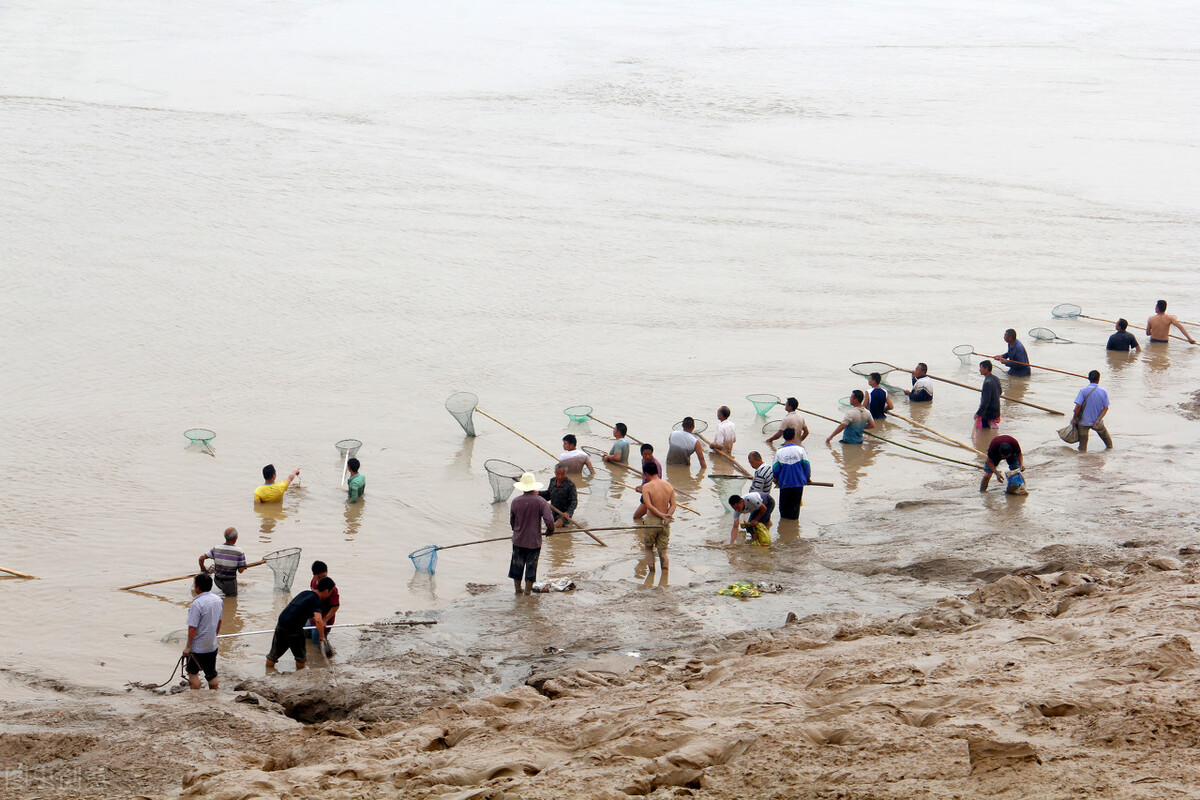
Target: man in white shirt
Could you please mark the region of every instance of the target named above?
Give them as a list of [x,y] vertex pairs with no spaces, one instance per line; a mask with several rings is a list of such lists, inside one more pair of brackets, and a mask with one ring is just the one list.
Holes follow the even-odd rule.
[[933,400],[933,382],[927,373],[927,365],[923,362],[919,362],[912,371],[912,390],[903,390],[911,402],[927,402]]
[[577,449],[577,437],[573,434],[567,434],[562,438],[564,450],[559,458],[559,462],[565,465],[568,473],[575,474],[582,474],[586,468],[590,478],[595,472],[589,456],[586,452]]
[[195,597],[190,606],[187,619],[188,635],[183,654],[186,658],[186,670],[190,687],[195,690],[201,689],[199,673],[203,669],[210,690],[218,689],[218,675],[216,667],[218,636],[222,618],[223,600],[211,592],[213,580],[206,572],[194,576],[192,590]]
[[682,430],[672,432],[669,438],[669,445],[666,460],[667,465],[690,465],[693,452],[698,458],[701,468],[707,468],[706,460],[699,439],[694,434],[695,422],[692,417],[688,416],[682,420]]
[[799,444],[810,434],[806,424],[804,416],[798,412],[798,400],[794,397],[788,397],[785,402],[786,413],[780,428],[766,440],[770,444],[781,437],[784,429],[791,427],[795,432],[795,443]]
[[736,442],[736,427],[730,420],[731,413],[728,406],[721,406],[717,411],[718,422],[712,445],[713,449],[723,451],[727,456],[732,456],[734,443]]

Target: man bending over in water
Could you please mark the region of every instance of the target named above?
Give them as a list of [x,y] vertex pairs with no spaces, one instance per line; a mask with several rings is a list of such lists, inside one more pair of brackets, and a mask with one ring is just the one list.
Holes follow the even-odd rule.
[[634,513],[634,521],[646,518],[648,522],[659,527],[648,529],[642,532],[642,539],[650,573],[655,571],[655,551],[657,551],[664,575],[669,571],[669,562],[667,551],[670,535],[670,525],[677,507],[674,487],[658,476],[658,466],[654,463],[648,463],[644,466],[646,481],[641,487],[642,501]]
[[1179,322],[1175,316],[1166,314],[1167,304],[1166,300],[1158,300],[1156,306],[1156,313],[1149,318],[1145,329],[1151,343],[1169,343],[1170,331],[1172,326],[1176,327],[1191,344],[1196,344],[1196,342]]

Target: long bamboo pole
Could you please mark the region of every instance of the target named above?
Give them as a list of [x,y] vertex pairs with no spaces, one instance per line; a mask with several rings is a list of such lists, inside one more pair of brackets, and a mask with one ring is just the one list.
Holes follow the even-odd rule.
[[[188,579],[194,578],[198,571],[183,575],[141,583],[129,586],[121,587],[117,590],[124,591],[154,585]],[[258,566],[266,563],[265,559],[246,564],[246,568]]]
[[[1082,314],[1078,314],[1077,316],[1081,318],[1113,324],[1117,324],[1116,320],[1095,317]],[[1168,337],[1183,341],[1188,341],[1185,337],[1172,333],[1168,332]],[[1195,325],[1198,323],[1192,323],[1181,321],[1181,324],[1188,325]],[[1188,343],[1195,344],[1195,342],[1190,342]]]
[[558,515],[581,531],[585,533],[598,544],[603,547],[607,547],[607,544],[589,530],[576,521],[568,514],[562,511],[550,504],[550,508]]
[[[1086,380],[1088,376],[1068,371],[1025,362],[1009,359],[1001,363],[1011,364],[1015,364],[1077,377]],[[991,357],[972,350],[972,354],[986,359]]]
[[[962,465],[974,469],[985,469],[982,465],[974,464],[940,455],[909,446],[875,434],[868,430],[863,430],[864,434],[893,445],[935,458]],[[797,409],[803,413],[818,417],[840,425],[839,421],[819,413],[799,408],[801,409]]]
[[[439,621],[433,620],[400,620],[402,621],[336,624],[325,626],[327,629],[357,627],[367,627],[378,626],[382,627],[395,626],[437,625]],[[219,634],[216,639],[236,638],[246,636],[274,633],[274,629],[243,632],[228,634]],[[316,626],[305,626],[304,630],[315,630]]]
[[[614,426],[601,420],[590,414],[586,415],[594,421],[609,428],[612,429],[616,426]],[[628,438],[640,445],[645,443],[640,440],[627,433]]]
[[[1006,400],[1035,408],[1059,416],[1065,416],[1064,412],[1042,406],[1026,401],[1010,397],[1002,393],[1001,397]],[[956,381],[927,373],[927,377],[931,379],[979,392],[983,391],[980,388]],[[884,364],[898,370],[912,374],[912,370],[907,369],[890,364],[887,362],[876,362]]]
[[37,580],[37,577],[29,574],[12,570],[6,568],[0,567],[0,572],[20,578],[33,580]]
[[905,421],[914,426],[922,429],[958,446],[971,451],[980,455],[986,457],[986,453],[964,442],[946,435],[930,427],[916,421],[897,412],[891,410],[886,413],[889,417],[893,416]]
[[754,476],[745,468],[735,459],[731,455],[726,453],[722,450],[714,447],[713,443],[700,434],[695,434],[700,440],[710,447],[713,452],[719,454],[733,465],[744,477],[751,478]]

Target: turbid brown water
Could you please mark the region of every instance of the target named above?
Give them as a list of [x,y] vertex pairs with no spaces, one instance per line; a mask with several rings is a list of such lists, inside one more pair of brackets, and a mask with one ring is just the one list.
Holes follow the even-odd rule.
[[[547,475],[552,460],[485,418],[469,440],[441,405],[454,390],[474,391],[487,411],[554,452],[565,431],[607,449],[601,425],[569,423],[561,409],[582,402],[660,448],[678,418],[733,407],[740,456],[764,443],[746,393],[797,394],[804,407],[839,417],[837,400],[865,384],[846,369],[853,361],[928,362],[933,372],[975,385],[980,378],[949,353],[957,343],[999,353],[1003,329],[1048,326],[1073,344],[1029,343],[1031,361],[1081,372],[1098,367],[1115,403],[1108,419],[1118,450],[1078,456],[1054,437],[1063,419],[1009,403],[1002,426],[1028,449],[1030,496],[978,495],[976,472],[877,444],[826,447],[830,424],[810,417],[813,475],[837,486],[807,492],[800,528],[767,553],[723,548],[731,521],[698,468],[669,475],[702,515],[681,515],[672,540],[671,591],[696,604],[696,624],[719,630],[777,622],[786,610],[900,613],[991,574],[1076,553],[1106,554],[1134,537],[1185,545],[1195,534],[1196,422],[1179,414],[1200,377],[1200,351],[1177,343],[1130,357],[1105,354],[1106,325],[1048,317],[1060,301],[1139,324],[1161,296],[1185,319],[1200,314],[1196,191],[1197,68],[1191,53],[1198,12],[1183,3],[1155,5],[1169,24],[1129,26],[1121,8],[946,6],[931,13],[881,5],[605,4],[575,11],[539,3],[470,12],[348,1],[298,11],[267,4],[113,4],[69,11],[31,2],[0,11],[1,368],[4,378],[0,565],[41,576],[39,581],[0,580],[9,613],[0,663],[6,670],[105,686],[163,678],[179,647],[161,637],[183,627],[186,582],[119,594],[114,587],[186,572],[231,524],[251,557],[292,545],[331,564],[350,622],[386,617],[398,610],[438,612],[449,645],[460,635],[498,654],[563,644],[553,609],[597,595],[644,601],[632,536],[615,534],[606,550],[577,537],[548,544],[542,575],[575,575],[582,591],[516,606],[499,590],[471,596],[468,583],[507,584],[504,544],[447,551],[433,579],[416,577],[405,555],[419,546],[503,535],[508,512],[492,501],[482,462],[500,457]],[[259,567],[226,617],[226,632],[269,628],[285,600]],[[933,406],[899,410],[953,436],[967,439],[977,394],[940,384]],[[624,524],[635,509],[635,494],[603,479],[589,482],[578,516],[595,525]],[[671,620],[635,615],[575,644],[596,649],[672,640]],[[1079,380],[1041,373],[1005,386],[1006,392],[1068,411]],[[358,437],[368,496],[358,508],[344,505],[335,440]],[[304,476],[279,509],[255,509],[251,495],[266,462]],[[747,603],[714,597],[725,582],[783,574],[788,593]],[[222,649],[229,675],[256,675],[267,640],[245,636]],[[965,452],[891,421],[886,435],[957,458]],[[196,425],[215,429],[214,458],[187,444],[181,432]],[[489,623],[518,615],[528,624],[497,632]]]

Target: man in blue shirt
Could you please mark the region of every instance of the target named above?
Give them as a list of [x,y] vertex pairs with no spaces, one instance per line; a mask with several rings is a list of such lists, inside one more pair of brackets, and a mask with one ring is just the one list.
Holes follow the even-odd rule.
[[1009,368],[1007,373],[1012,377],[1028,377],[1031,373],[1027,352],[1023,344],[1018,341],[1016,331],[1010,328],[1005,331],[1004,339],[1008,346],[1006,353],[993,356]]
[[1075,400],[1073,420],[1079,425],[1079,452],[1086,452],[1089,433],[1093,428],[1108,449],[1112,448],[1112,441],[1102,420],[1109,408],[1109,398],[1106,391],[1098,385],[1100,377],[1099,371],[1093,370],[1088,373],[1089,386],[1080,389]]

